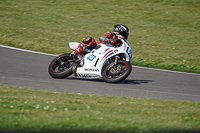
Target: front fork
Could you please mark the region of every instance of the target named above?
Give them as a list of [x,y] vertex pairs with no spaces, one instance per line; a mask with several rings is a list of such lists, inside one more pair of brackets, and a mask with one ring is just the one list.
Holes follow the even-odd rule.
[[118,61],[119,58],[121,58],[117,55],[116,57],[115,55],[115,61],[111,63],[110,67],[107,69],[110,70],[112,68],[116,69]]
[[116,66],[119,58],[118,54],[116,57],[115,55],[115,61],[114,63]]

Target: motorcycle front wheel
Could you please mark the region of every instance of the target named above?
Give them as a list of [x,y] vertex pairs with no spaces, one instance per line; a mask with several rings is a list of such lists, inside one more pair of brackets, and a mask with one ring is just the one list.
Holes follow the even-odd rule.
[[51,77],[54,78],[64,78],[69,76],[73,73],[72,72],[73,67],[77,64],[74,62],[75,61],[71,59],[70,54],[71,53],[65,53],[67,54],[63,54],[53,59],[49,66],[48,71]]
[[105,68],[105,70],[103,70],[103,74],[102,75],[105,82],[110,83],[116,83],[121,81],[128,77],[132,70],[132,66],[131,66],[130,62],[128,62],[124,60],[119,60],[116,65],[114,64],[107,65]]

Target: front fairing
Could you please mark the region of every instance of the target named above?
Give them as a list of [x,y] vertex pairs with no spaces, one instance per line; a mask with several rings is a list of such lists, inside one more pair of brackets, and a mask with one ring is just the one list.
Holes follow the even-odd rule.
[[127,40],[125,39],[120,40],[122,41],[122,45],[119,47],[118,48],[124,52],[125,52],[126,57],[126,61],[130,61],[128,62],[132,63],[132,51],[131,46]]
[[78,67],[77,70],[77,74],[78,72],[79,77],[82,76],[88,77],[90,78],[101,77],[102,68],[105,62],[109,59],[116,56],[117,55],[121,54],[125,55],[126,61],[132,62],[132,53],[131,49],[130,44],[126,43],[126,40],[122,40],[123,42],[121,46],[116,48],[111,45],[107,44],[99,44],[97,48],[93,49],[90,53],[86,54],[84,58],[84,64],[82,67]]

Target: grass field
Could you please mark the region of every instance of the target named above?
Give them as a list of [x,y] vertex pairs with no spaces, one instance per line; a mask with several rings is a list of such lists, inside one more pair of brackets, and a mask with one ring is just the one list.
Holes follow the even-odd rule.
[[161,133],[174,131],[179,132],[200,131],[200,102],[172,101],[134,98],[91,95],[75,94],[64,93],[44,91],[38,91],[25,88],[17,88],[4,86],[0,85],[0,131],[66,131],[88,131],[123,132],[144,132]]
[[[86,36],[93,36],[98,41],[99,36],[108,31],[112,31],[114,24],[122,23],[128,26],[130,31],[128,40],[132,46],[133,52],[133,64],[135,65],[159,68],[196,73],[200,73],[200,0],[123,0],[59,0],[0,0],[0,44],[43,52],[57,54],[71,52],[68,45],[69,42],[81,42]],[[75,131],[79,130],[83,131],[144,132],[160,133],[173,131],[184,132],[196,130],[200,131],[200,102],[171,101],[119,97],[115,97],[91,95],[73,94],[43,91],[38,91],[25,88],[20,88],[8,87],[0,85],[0,131],[10,131],[14,130],[21,131],[43,131],[47,130],[56,131],[70,130]]]
[[200,0],[123,0],[125,1],[118,0],[100,0],[64,0],[0,0],[0,43],[6,45],[28,49],[50,53],[59,54],[68,52],[72,52],[69,48],[68,43],[73,41],[80,42],[87,36],[93,36],[98,42],[98,37],[108,31],[112,31],[114,24],[122,23],[128,26],[130,30],[129,41],[132,45],[133,51],[133,64],[135,65],[167,69],[190,72],[200,73],[200,8]]

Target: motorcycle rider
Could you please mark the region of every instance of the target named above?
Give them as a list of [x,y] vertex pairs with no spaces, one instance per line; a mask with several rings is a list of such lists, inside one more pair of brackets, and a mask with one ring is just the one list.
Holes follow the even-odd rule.
[[109,44],[113,46],[121,41],[116,37],[116,35],[120,35],[124,37],[126,39],[128,39],[129,31],[128,27],[122,24],[118,24],[114,25],[114,27],[113,32],[109,31],[105,33],[101,36],[100,35],[99,40],[97,43],[93,37],[89,37],[85,38],[75,50],[71,53],[71,57],[75,58],[86,49],[90,49],[91,50],[97,46],[98,44],[103,43]]
[[113,32],[109,32],[111,31],[105,33],[101,36],[99,38],[100,43],[106,43],[114,46],[115,44],[119,42],[119,40],[116,36],[116,35],[120,35],[122,36],[127,40],[129,34],[129,30],[128,27],[122,24],[118,24],[114,25],[114,27]]

